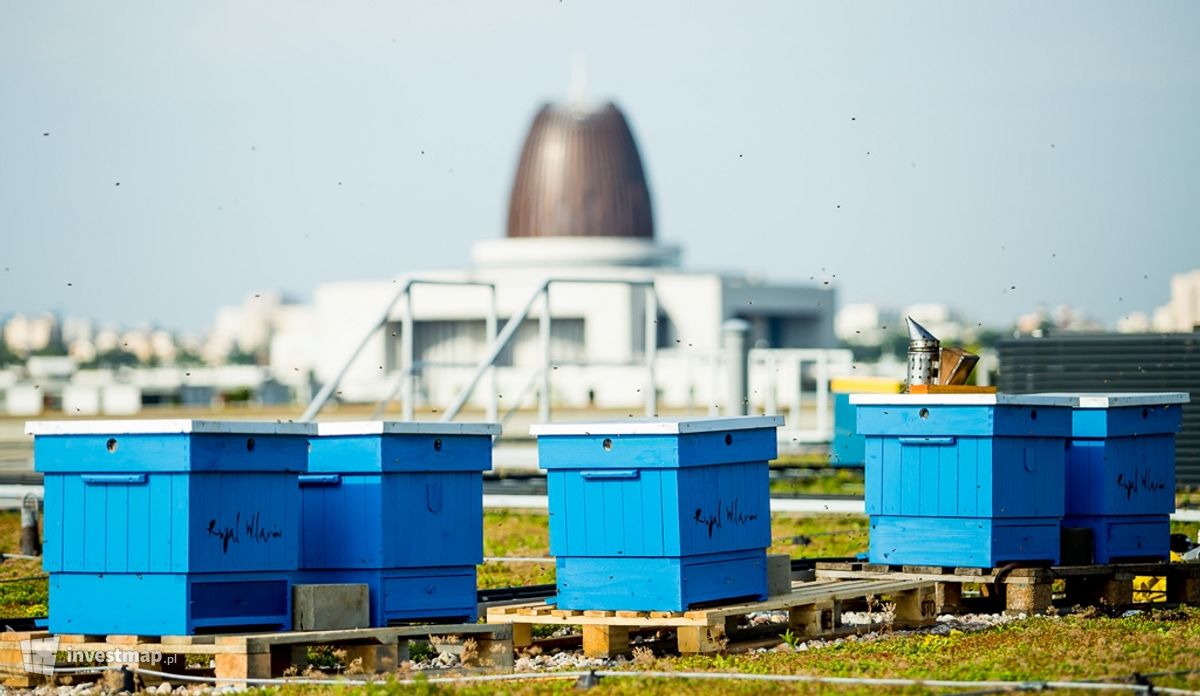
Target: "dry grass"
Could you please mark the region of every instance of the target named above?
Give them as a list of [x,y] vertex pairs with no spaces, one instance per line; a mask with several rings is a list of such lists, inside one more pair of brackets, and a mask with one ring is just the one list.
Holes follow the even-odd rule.
[[[849,677],[973,680],[1114,680],[1137,673],[1145,674],[1184,669],[1200,669],[1200,608],[1147,613],[1127,618],[1107,618],[1085,615],[1057,618],[1035,618],[975,633],[891,635],[872,642],[852,642],[806,650],[677,658],[654,658],[643,653],[630,670],[729,672]],[[630,678],[605,678],[591,693],[621,695],[764,693],[929,693],[919,688],[842,687],[830,685]],[[388,684],[368,688],[333,689],[343,693],[406,694],[561,694],[573,692],[573,680],[468,685]],[[1156,685],[1200,689],[1200,675],[1155,678]],[[281,690],[288,695],[330,693],[328,688],[296,686]]]

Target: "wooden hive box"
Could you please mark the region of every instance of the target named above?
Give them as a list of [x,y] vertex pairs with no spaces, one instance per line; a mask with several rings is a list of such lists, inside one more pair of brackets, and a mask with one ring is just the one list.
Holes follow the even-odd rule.
[[1102,564],[1133,559],[1165,559],[1169,557],[1170,515],[1175,510],[1175,437],[1182,425],[1182,405],[1190,399],[1186,393],[1079,393],[1063,394],[1076,400],[1072,415],[1072,432],[1067,454],[1066,507],[1063,527],[1092,529],[1094,562]]
[[865,511],[871,516],[869,551],[870,562],[893,565],[989,567],[1011,561],[1057,563],[1065,494],[1066,441],[1071,425],[1070,399],[1063,397],[993,394],[925,394],[863,395],[851,397],[858,408],[858,429],[867,438]]
[[28,423],[27,432],[34,435],[35,469],[44,473],[45,517],[44,567],[50,575],[49,627],[52,632],[95,634],[190,634],[199,629],[250,627],[289,629],[291,621],[290,575],[297,569],[299,545],[299,491],[296,478],[304,468],[311,425],[187,420],[134,420],[130,421],[37,421]]
[[557,557],[557,607],[569,610],[614,610],[681,611],[697,603],[740,598],[762,599],[767,595],[766,550],[771,543],[767,462],[776,456],[779,416],[705,419],[654,419],[600,423],[536,425],[530,431],[538,437],[539,465],[548,471],[551,553]]
[[501,432],[498,424],[389,422],[319,423],[318,436],[312,440],[307,473],[300,477],[303,522],[299,581],[310,583],[364,583],[369,586],[372,626],[422,619],[475,621],[476,617],[476,565],[483,561],[482,473],[492,467],[492,437]]

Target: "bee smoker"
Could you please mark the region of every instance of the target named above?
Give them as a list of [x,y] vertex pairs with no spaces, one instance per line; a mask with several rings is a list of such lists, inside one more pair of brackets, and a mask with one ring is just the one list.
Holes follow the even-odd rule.
[[940,359],[940,341],[927,330],[910,317],[906,317],[909,339],[907,373],[908,386],[923,385],[933,385],[938,383],[938,371]]

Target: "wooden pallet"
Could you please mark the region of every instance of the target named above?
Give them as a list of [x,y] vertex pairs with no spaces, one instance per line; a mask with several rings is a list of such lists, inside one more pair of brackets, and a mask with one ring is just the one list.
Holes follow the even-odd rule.
[[[363,674],[395,670],[401,661],[408,660],[408,645],[411,641],[455,637],[462,640],[453,646],[446,642],[439,642],[439,650],[459,652],[467,639],[475,641],[474,656],[480,666],[511,667],[513,662],[512,628],[508,624],[442,624],[339,630],[217,635],[175,636],[89,635],[59,634],[59,651],[125,651],[131,653],[161,653],[162,662],[129,662],[124,664],[161,672],[181,673],[186,667],[186,655],[212,655],[217,680],[222,684],[247,685],[245,680],[280,676],[290,667],[307,668],[307,648],[314,646],[333,646],[345,651],[347,661],[357,661]],[[23,672],[20,640],[52,637],[47,631],[0,633],[0,664],[5,665],[5,685],[17,687],[36,686],[41,677]]]
[[595,657],[608,657],[629,653],[629,629],[663,628],[675,630],[679,652],[689,654],[717,652],[725,646],[739,620],[748,614],[769,611],[789,611],[789,629],[799,635],[814,637],[832,632],[840,627],[841,601],[854,599],[893,597],[896,604],[895,615],[897,624],[904,626],[928,625],[935,619],[932,581],[904,578],[809,582],[796,584],[790,593],[771,597],[764,601],[739,603],[679,612],[629,611],[585,611],[558,609],[555,605],[540,601],[488,608],[488,623],[512,623],[514,647],[532,646],[532,625],[569,625],[582,627],[584,654]]
[[990,587],[1004,596],[1006,613],[1042,613],[1052,609],[1052,586],[1057,579],[1065,582],[1065,601],[1070,605],[1094,605],[1123,606],[1133,603],[1134,581],[1136,577],[1166,577],[1166,597],[1169,602],[1200,605],[1200,563],[1171,563],[1161,562],[1047,567],[965,568],[909,565],[899,566],[865,563],[817,563],[816,572],[818,579],[909,579],[935,582],[936,613],[956,613],[962,604],[962,584],[978,584]]

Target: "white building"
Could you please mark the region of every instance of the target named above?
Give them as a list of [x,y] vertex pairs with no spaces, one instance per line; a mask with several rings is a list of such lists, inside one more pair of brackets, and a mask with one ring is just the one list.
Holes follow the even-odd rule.
[[1174,275],[1171,280],[1169,304],[1158,308],[1153,315],[1153,329],[1162,332],[1192,332],[1200,323],[1200,268],[1189,272]]
[[[681,249],[655,241],[651,199],[636,145],[622,113],[612,103],[597,107],[547,105],[538,113],[524,145],[511,194],[506,237],[477,242],[469,266],[455,271],[413,272],[399,279],[327,283],[316,287],[310,315],[298,311],[287,326],[277,326],[271,341],[273,371],[303,373],[310,365],[318,382],[333,381],[363,338],[376,326],[406,278],[441,283],[416,285],[394,304],[340,381],[335,398],[355,402],[378,401],[397,393],[411,364],[417,400],[423,405],[444,408],[472,381],[492,344],[488,317],[494,300],[497,331],[529,306],[530,312],[498,357],[494,374],[502,410],[532,404],[540,387],[543,362],[539,320],[543,312],[538,290],[549,279],[571,280],[549,286],[551,401],[577,407],[640,408],[647,396],[646,350],[655,351],[654,378],[662,407],[709,407],[724,394],[720,366],[723,322],[736,317],[750,322],[749,345],[776,348],[833,348],[834,291],[808,283],[763,281],[739,272],[722,273],[690,271],[681,265]],[[412,357],[407,358],[404,327],[411,307]],[[775,372],[795,386],[800,375],[778,367]],[[481,387],[471,398],[477,406],[489,398]],[[656,312],[648,325],[646,309]],[[307,356],[301,346],[315,347]]]

